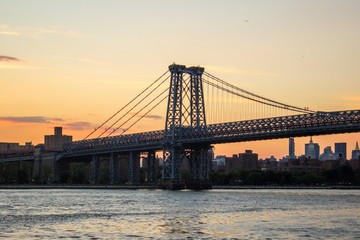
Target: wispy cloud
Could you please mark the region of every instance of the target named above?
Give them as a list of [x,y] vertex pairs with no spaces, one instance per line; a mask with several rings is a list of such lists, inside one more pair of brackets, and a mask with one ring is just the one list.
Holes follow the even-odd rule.
[[61,125],[65,128],[72,130],[78,130],[80,131],[85,130],[92,129],[95,127],[89,122],[84,122],[80,121],[76,122],[72,122],[65,119],[56,117],[34,116],[2,116],[4,117],[0,117],[0,122],[8,122],[20,124],[24,123],[28,123],[49,124],[57,124]]
[[71,122],[63,124],[64,127],[69,129],[72,130],[77,130],[79,131],[86,130],[94,128],[94,126],[89,122]]
[[280,74],[268,72],[260,70],[247,70],[241,69],[234,67],[219,66],[213,65],[207,65],[206,68],[208,72],[212,72],[228,74],[236,74],[252,76],[280,76]]
[[72,38],[77,38],[85,36],[84,34],[80,33],[81,32],[75,29],[70,29],[60,26],[50,26],[34,28],[32,28],[12,29],[9,25],[4,24],[0,24],[0,35],[13,36],[19,36],[35,38],[41,38],[47,35],[52,35],[65,37]]
[[0,62],[20,62],[21,60],[17,58],[13,57],[0,55]]
[[0,31],[1,36],[2,35],[13,36],[20,36],[20,33],[12,31]]
[[10,116],[6,116],[8,117],[0,117],[0,121],[6,121],[16,123],[49,123],[58,122],[62,122],[65,121],[61,118],[52,118],[41,116],[20,116],[16,117]]
[[22,35],[20,33],[16,31],[10,30],[8,25],[4,24],[0,24],[0,35],[13,36],[18,36]]
[[77,38],[85,36],[84,34],[80,33],[81,32],[75,29],[69,29],[59,26],[51,26],[49,27],[45,27],[29,30],[29,36],[33,38],[40,38],[45,35],[52,35],[65,37],[72,38]]
[[140,117],[145,118],[152,119],[156,120],[163,119],[163,117],[159,115],[152,115],[148,114],[148,115],[142,117],[142,115],[137,115],[135,114],[137,113],[129,113],[132,115],[136,115],[136,116],[136,117]]
[[145,118],[157,120],[163,119],[163,117],[159,115],[147,115],[143,117]]
[[86,58],[81,58],[77,60],[81,62],[88,63],[98,65],[104,65],[108,63],[92,59]]

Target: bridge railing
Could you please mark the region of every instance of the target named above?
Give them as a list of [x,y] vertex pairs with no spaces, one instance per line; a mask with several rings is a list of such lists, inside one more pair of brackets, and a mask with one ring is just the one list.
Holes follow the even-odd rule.
[[105,138],[89,139],[81,141],[76,141],[64,145],[64,155],[71,155],[76,153],[94,151],[104,151],[102,150],[110,151],[118,149],[125,149],[130,146],[135,147],[147,146],[161,143],[163,139],[163,131],[153,131],[149,132],[145,132],[141,133],[129,134],[118,136],[107,137]]

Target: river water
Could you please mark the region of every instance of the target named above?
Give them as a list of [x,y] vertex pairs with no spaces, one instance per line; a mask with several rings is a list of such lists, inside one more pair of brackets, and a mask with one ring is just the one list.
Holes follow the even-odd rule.
[[75,190],[55,190],[44,189],[40,190],[0,190],[0,238],[13,239],[52,239],[56,238],[105,239],[130,239],[134,238],[153,239],[274,239],[360,239],[360,190],[224,190],[190,191],[134,190]]

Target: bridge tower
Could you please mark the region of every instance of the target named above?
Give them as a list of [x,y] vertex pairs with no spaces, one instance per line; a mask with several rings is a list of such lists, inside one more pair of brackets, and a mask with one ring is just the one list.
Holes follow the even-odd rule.
[[[184,145],[181,140],[206,130],[206,119],[202,81],[202,75],[205,68],[197,67],[192,67],[186,68],[186,66],[173,64],[169,68],[171,75],[164,135],[164,160],[162,176],[162,188],[180,189],[185,187],[190,188],[202,189],[211,187],[208,175],[209,162],[208,159],[208,152],[210,148],[210,144],[200,144]],[[191,169],[191,175],[190,180],[186,182],[181,179],[181,166],[182,160],[186,157],[189,162]]]

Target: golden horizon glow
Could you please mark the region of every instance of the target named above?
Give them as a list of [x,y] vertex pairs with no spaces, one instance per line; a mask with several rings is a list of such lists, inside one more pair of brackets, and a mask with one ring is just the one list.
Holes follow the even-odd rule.
[[[256,94],[289,104],[321,111],[331,111],[359,109],[360,69],[357,65],[360,61],[360,16],[358,12],[360,1],[355,0],[343,1],[339,0],[310,2],[297,0],[289,2],[269,1],[260,2],[227,0],[223,1],[199,0],[165,1],[161,0],[147,1],[90,1],[35,1],[5,0],[0,2],[2,17],[0,21],[0,142],[25,142],[42,143],[44,135],[52,134],[54,126],[63,126],[65,135],[73,135],[75,140],[81,139],[162,74],[173,63],[206,67],[206,71],[226,81]],[[287,154],[287,139],[222,145],[216,145],[216,154],[225,154],[229,156],[251,148],[262,157],[273,155],[281,157]],[[348,152],[360,138],[360,133],[319,136],[320,148],[345,140],[348,144]],[[163,106],[151,113],[164,118],[147,119],[132,130],[139,132],[164,129],[165,110]],[[303,143],[307,142],[308,138],[295,139],[297,154],[303,153]]]

